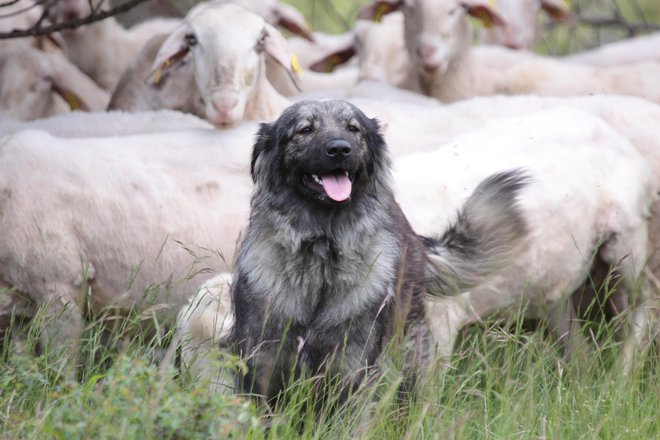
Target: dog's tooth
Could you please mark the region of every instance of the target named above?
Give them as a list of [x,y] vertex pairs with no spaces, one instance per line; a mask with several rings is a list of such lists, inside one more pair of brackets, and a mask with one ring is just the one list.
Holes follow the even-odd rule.
[[318,175],[312,174],[312,176],[313,180],[319,184],[322,184],[322,182]]

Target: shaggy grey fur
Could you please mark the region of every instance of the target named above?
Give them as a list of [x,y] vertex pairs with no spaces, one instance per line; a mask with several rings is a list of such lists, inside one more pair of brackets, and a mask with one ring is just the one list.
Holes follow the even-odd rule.
[[[406,371],[410,382],[426,363],[429,350],[429,331],[425,321],[423,299],[427,287],[426,273],[444,277],[433,285],[459,287],[472,284],[474,278],[470,271],[486,261],[489,269],[500,255],[507,256],[525,234],[524,221],[515,206],[515,198],[525,179],[518,171],[499,175],[483,183],[469,201],[453,227],[439,239],[422,239],[414,233],[393,197],[388,155],[377,121],[366,117],[358,108],[344,101],[301,101],[290,107],[273,124],[262,124],[252,155],[252,172],[255,188],[252,198],[250,222],[238,252],[232,297],[236,320],[231,339],[239,354],[246,358],[250,372],[239,381],[239,389],[273,399],[283,390],[290,379],[301,374],[319,374],[324,378],[341,377],[347,390],[360,382],[367,370],[375,365],[386,343],[397,335],[404,336]],[[351,182],[350,198],[336,202],[317,176],[341,176],[347,174]],[[434,270],[429,270],[425,244],[438,256]],[[474,215],[495,213],[495,219],[475,219]],[[494,210],[491,198],[503,208]],[[453,289],[440,289],[440,293],[451,294]]]

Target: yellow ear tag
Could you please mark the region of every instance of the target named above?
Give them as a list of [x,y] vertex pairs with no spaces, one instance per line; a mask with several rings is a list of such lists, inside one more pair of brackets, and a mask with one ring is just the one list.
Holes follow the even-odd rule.
[[154,73],[154,84],[157,85],[159,84],[163,76],[163,70],[168,68],[172,63],[172,59],[166,59],[161,65]]
[[299,63],[297,56],[293,53],[291,59],[291,67],[294,72],[299,75],[302,75],[302,70]]
[[158,85],[160,81],[162,76],[162,72],[161,68],[157,68],[154,74],[155,75],[154,80],[154,84]]
[[61,95],[63,98],[67,103],[72,111],[78,110],[81,108],[81,104],[77,96],[73,93],[68,91],[64,91]]

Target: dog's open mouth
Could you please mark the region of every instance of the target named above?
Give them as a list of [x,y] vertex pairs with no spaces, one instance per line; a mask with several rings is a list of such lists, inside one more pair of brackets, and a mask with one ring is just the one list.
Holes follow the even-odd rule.
[[345,170],[339,169],[327,174],[305,174],[303,177],[303,182],[305,186],[316,193],[324,194],[332,200],[336,202],[344,202],[350,198],[352,189],[352,181],[353,177]]

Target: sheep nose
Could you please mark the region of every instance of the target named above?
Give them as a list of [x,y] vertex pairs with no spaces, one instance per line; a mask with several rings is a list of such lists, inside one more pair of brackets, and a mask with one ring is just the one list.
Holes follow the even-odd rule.
[[351,153],[352,148],[347,140],[341,139],[337,139],[329,142],[326,147],[326,153],[329,157],[333,158],[340,157],[348,157]]
[[422,60],[427,60],[432,57],[435,53],[437,49],[434,45],[426,43],[423,43],[418,46],[416,50],[417,54],[421,61]]
[[238,99],[234,96],[223,96],[217,98],[213,100],[213,105],[216,110],[221,114],[228,114],[231,110],[235,108],[238,103]]

